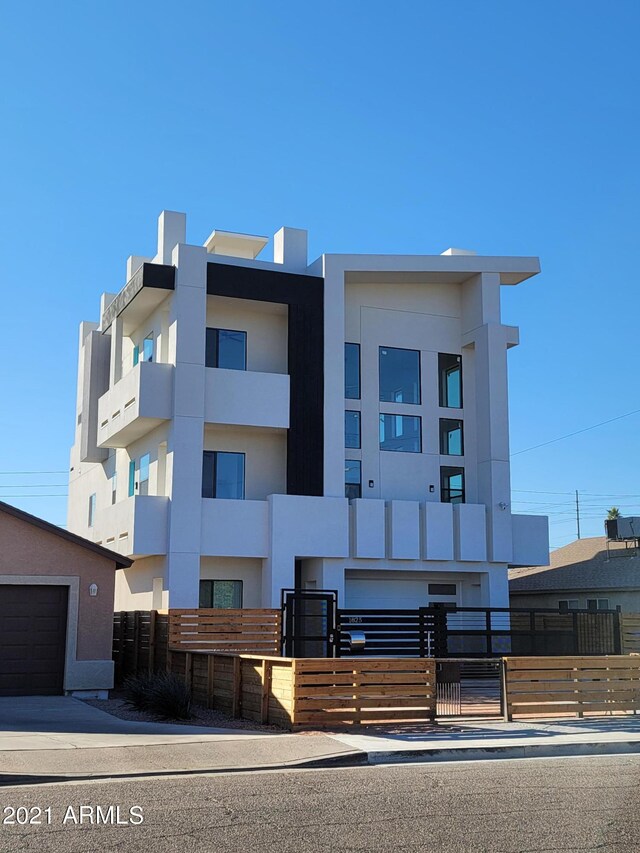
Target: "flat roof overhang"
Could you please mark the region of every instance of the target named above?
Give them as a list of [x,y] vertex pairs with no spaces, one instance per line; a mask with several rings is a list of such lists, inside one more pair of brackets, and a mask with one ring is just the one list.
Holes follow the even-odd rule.
[[136,328],[166,297],[169,291],[175,290],[175,266],[149,263],[143,263],[124,287],[106,308],[101,319],[101,330],[103,334],[109,329],[116,318],[122,315],[124,320],[124,333],[128,334]]
[[325,255],[325,270],[336,265],[344,270],[345,283],[450,283],[459,284],[480,273],[498,273],[501,285],[516,285],[540,273],[540,263],[538,257],[521,257],[450,255],[417,256],[365,255]]

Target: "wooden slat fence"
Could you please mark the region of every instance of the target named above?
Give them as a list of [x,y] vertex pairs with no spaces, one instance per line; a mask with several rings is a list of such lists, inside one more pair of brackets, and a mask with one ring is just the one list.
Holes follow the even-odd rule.
[[622,654],[640,653],[640,614],[621,613],[620,615],[622,646]]
[[542,716],[599,714],[635,711],[640,710],[640,657],[634,655],[616,656],[592,656],[547,658],[513,657],[504,659],[504,678],[505,716],[509,720],[516,716]]
[[436,709],[435,660],[426,658],[376,659],[298,659],[294,661],[294,690],[293,725],[328,726],[347,722],[354,723],[394,722],[402,720],[429,720],[434,718]]
[[436,704],[435,677],[435,661],[431,659],[376,660],[302,659],[248,655],[234,655],[171,649],[170,666],[191,688],[194,701],[228,715],[287,728],[304,727],[316,728],[351,723],[396,722],[404,720],[431,720],[435,715]]
[[120,684],[128,677],[136,674],[165,671],[167,667],[168,617],[166,612],[154,611],[122,611],[114,613],[113,654],[115,674],[115,683]]
[[169,613],[169,647],[176,649],[198,651],[210,650],[234,653],[261,654],[269,656],[279,656],[281,652],[281,611],[277,609],[171,609]]

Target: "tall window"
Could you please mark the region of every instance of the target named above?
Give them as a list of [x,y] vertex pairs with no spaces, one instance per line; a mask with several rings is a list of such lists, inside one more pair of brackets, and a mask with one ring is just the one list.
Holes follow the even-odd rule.
[[203,455],[203,466],[202,497],[209,498],[237,499],[242,500],[245,496],[245,453],[240,453],[209,451],[205,451]]
[[359,411],[345,411],[345,447],[357,449],[361,448],[361,423]]
[[360,399],[361,394],[360,385],[360,345],[355,343],[345,343],[345,398],[350,399]]
[[90,495],[88,503],[88,527],[94,527],[96,504],[96,493]]
[[238,609],[242,608],[243,598],[243,582],[240,580],[201,580],[199,586],[199,608],[206,608],[231,609]]
[[439,353],[439,390],[440,406],[450,408],[462,408],[462,378],[461,355]]
[[135,494],[135,476],[136,464],[134,459],[129,461],[128,482],[128,496],[130,497]]
[[440,453],[444,455],[464,455],[463,438],[463,429],[461,420],[447,419],[440,419]]
[[111,501],[112,505],[116,503],[117,489],[117,473],[118,472],[114,471],[111,478]]
[[345,497],[352,499],[361,497],[361,462],[358,460],[345,460]]
[[150,454],[144,454],[139,461],[139,477],[138,494],[143,495],[148,495],[149,491],[149,478],[150,458]]
[[387,347],[379,347],[379,379],[380,401],[413,404],[420,404],[421,400],[420,379],[420,351]]
[[441,467],[441,502],[446,503],[463,503],[465,499],[464,484],[464,468]]
[[379,423],[380,437],[380,450],[421,453],[421,418],[417,416],[406,416],[386,414],[381,414]]
[[207,328],[206,333],[206,342],[205,365],[208,367],[241,370],[247,370],[247,333],[243,331]]
[[152,333],[146,337],[143,342],[142,352],[141,356],[143,361],[152,362],[154,359],[154,337]]

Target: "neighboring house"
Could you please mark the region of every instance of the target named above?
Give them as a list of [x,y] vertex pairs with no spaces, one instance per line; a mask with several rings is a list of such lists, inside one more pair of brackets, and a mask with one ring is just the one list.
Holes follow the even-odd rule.
[[608,551],[606,537],[592,537],[577,540],[552,552],[550,556],[550,567],[537,566],[514,568],[509,571],[510,598],[512,607],[559,607],[601,609],[614,609],[619,606],[625,612],[640,613],[640,557],[636,548],[626,547],[626,543],[610,541]]
[[507,390],[507,349],[518,343],[518,329],[500,323],[500,286],[518,284],[540,271],[537,258],[481,257],[455,249],[436,256],[370,255],[325,255],[308,265],[306,232],[283,227],[274,237],[274,262],[256,259],[268,238],[214,231],[203,246],[185,245],[186,216],[166,211],[160,215],[157,256],[128,258],[126,286],[117,294],[102,294],[99,322],[81,324],[75,442],[71,453],[68,528],[135,559],[134,566],[117,574],[116,608],[279,606],[282,587],[337,589],[340,603],[355,607],[412,607],[434,601],[503,605],[508,604],[507,564],[548,563],[547,518],[511,514]]
[[113,666],[112,655],[114,586],[116,569],[126,569],[132,561],[4,502],[0,502],[0,696],[15,695],[62,694],[106,696],[106,691],[113,686]]

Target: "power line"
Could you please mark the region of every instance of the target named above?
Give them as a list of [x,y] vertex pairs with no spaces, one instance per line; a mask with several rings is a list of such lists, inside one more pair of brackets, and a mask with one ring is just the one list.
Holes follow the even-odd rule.
[[590,426],[542,443],[516,452],[510,455],[511,457],[558,442],[577,435],[630,416],[636,414],[640,413],[640,409],[630,412]]
[[13,484],[0,484],[0,489],[9,488],[25,488],[23,489],[32,488],[52,487],[59,488],[67,488],[69,483],[59,484],[53,484],[49,483],[41,484]]
[[66,470],[60,470],[56,471],[0,471],[0,475],[9,475],[13,474],[22,475],[48,474],[65,474],[70,473]]
[[0,499],[11,498],[25,498],[29,499],[45,497],[67,497],[69,493],[53,493],[51,494],[39,494],[35,495],[25,494],[4,494],[0,495]]

